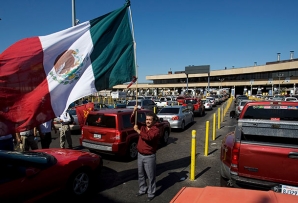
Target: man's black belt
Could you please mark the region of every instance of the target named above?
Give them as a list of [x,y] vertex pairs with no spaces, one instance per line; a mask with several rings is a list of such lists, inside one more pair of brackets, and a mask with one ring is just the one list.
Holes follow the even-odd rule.
[[143,156],[149,156],[154,154],[145,154],[138,152]]

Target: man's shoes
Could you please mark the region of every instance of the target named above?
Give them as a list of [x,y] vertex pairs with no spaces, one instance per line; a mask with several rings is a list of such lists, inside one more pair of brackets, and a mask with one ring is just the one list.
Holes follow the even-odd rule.
[[147,193],[137,193],[136,196],[137,197],[145,195]]
[[155,196],[151,196],[153,197],[148,197],[147,201],[149,202],[149,201],[153,200]]

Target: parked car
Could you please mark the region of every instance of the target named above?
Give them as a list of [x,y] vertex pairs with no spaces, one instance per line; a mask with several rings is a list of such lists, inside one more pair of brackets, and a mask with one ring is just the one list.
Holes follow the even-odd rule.
[[[130,119],[133,109],[104,109],[106,110],[95,111],[91,111],[88,115],[85,124],[82,128],[82,134],[80,138],[80,144],[84,147],[92,152],[97,152],[111,154],[121,156],[125,156],[130,159],[135,159],[138,152],[136,148],[139,136],[133,129],[133,125],[130,121]],[[159,125],[158,126],[160,130],[160,145],[166,146],[167,142],[170,135],[171,129],[170,122],[161,120],[158,121]],[[147,112],[151,111],[146,109],[142,109],[137,111],[137,116],[138,122],[145,122]]]
[[147,109],[152,111],[156,111],[157,110],[157,106],[153,100],[149,99],[139,99],[141,100],[137,99],[139,100],[133,100],[129,101],[127,105],[126,104],[126,108],[128,108],[133,109],[136,104],[137,104],[139,109]]
[[178,103],[178,105],[182,105],[184,103],[185,97],[183,96],[178,96],[176,99],[176,100]]
[[179,106],[175,105],[177,106],[167,106],[161,109],[157,115],[158,117],[163,119],[169,121],[171,128],[178,128],[182,130],[184,130],[186,126],[194,122],[194,115],[192,111],[186,107],[184,106]]
[[215,98],[213,97],[206,97],[206,99],[208,99],[212,105],[212,107],[215,107],[216,105]]
[[298,99],[295,97],[286,97],[285,96],[284,101],[298,101]]
[[[73,131],[80,130],[81,128],[79,124],[77,114],[75,109],[69,109],[68,108],[67,113],[69,113],[72,118],[73,122],[71,122],[69,126],[70,126],[70,130]],[[56,129],[60,129],[61,128],[61,124],[60,117],[61,116],[54,118],[54,125]]]
[[236,106],[237,106],[240,100],[248,100],[249,99],[248,96],[244,95],[238,95],[235,100],[235,102]]
[[76,198],[86,196],[98,178],[103,165],[101,157],[98,155],[84,151],[65,149],[56,149],[43,149],[25,152],[9,151],[4,151],[0,150],[0,202],[33,202],[59,190],[64,190]]
[[213,104],[211,103],[209,99],[202,99],[203,105],[204,103],[205,110],[212,110],[213,108],[212,109]]
[[254,101],[252,100],[240,100],[238,106],[237,104],[235,112],[237,119],[239,117],[240,113],[241,113],[243,108],[246,103]]
[[190,110],[194,112],[194,115],[199,114],[197,115],[201,116],[205,115],[205,108],[203,103],[201,99],[197,98],[186,98],[184,101],[184,102],[183,106],[187,106]]

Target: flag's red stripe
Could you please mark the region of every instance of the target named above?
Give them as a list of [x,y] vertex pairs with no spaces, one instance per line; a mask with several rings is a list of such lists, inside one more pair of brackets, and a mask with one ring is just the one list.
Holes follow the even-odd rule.
[[30,128],[54,117],[54,114],[51,105],[50,95],[48,91],[48,85],[43,65],[43,52],[40,41],[38,37],[24,39],[14,44],[4,51],[0,56],[0,136],[9,132],[20,131]]

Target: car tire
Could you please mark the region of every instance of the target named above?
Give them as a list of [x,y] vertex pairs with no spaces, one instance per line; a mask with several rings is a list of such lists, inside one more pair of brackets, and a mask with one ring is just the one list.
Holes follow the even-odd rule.
[[128,146],[127,153],[127,157],[129,160],[133,160],[137,158],[138,153],[137,146],[137,140],[133,140],[133,142],[132,140]]
[[194,123],[194,116],[191,117],[191,123],[190,121],[191,124]]
[[231,181],[229,179],[225,178],[220,175],[220,186],[223,187],[233,187]]
[[70,177],[68,181],[67,188],[68,191],[72,196],[77,197],[82,197],[86,196],[92,187],[92,177],[91,172],[86,169],[82,169],[75,171]]
[[161,142],[162,146],[166,146],[168,142],[169,136],[170,135],[168,130],[165,130],[162,139],[161,137]]
[[183,131],[185,130],[185,122],[183,121],[181,125],[181,126],[180,130]]

